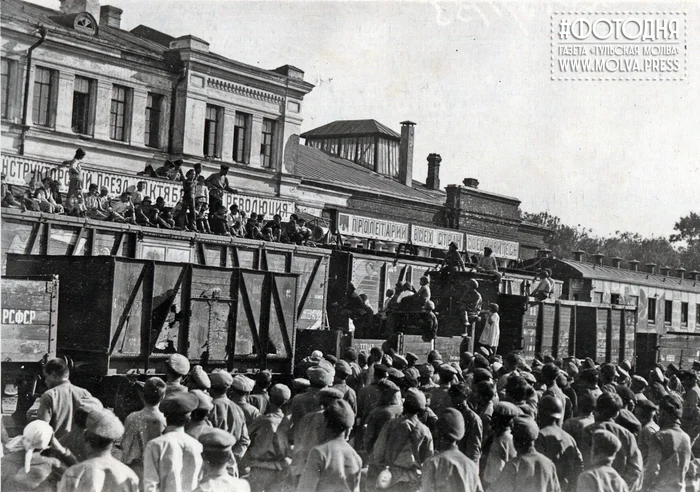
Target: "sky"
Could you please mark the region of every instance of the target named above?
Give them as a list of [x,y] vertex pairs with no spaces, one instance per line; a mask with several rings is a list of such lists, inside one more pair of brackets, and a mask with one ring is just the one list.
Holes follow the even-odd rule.
[[[523,211],[554,213],[566,224],[586,226],[602,237],[629,230],[647,236],[669,236],[677,219],[700,208],[700,2],[540,2],[398,1],[339,1],[123,0],[101,1],[124,9],[121,28],[130,29],[142,23],[175,37],[190,34],[208,41],[212,51],[251,65],[271,69],[288,63],[305,71],[305,79],[316,86],[304,100],[302,132],[338,119],[375,119],[399,132],[401,120],[415,121],[414,179],[426,181],[428,153],[441,154],[440,184],[460,184],[465,177],[478,178],[480,189],[519,198]],[[551,17],[555,11],[620,11],[685,11],[687,31],[684,48],[687,75],[683,81],[550,81]],[[31,0],[58,10],[59,0]]]

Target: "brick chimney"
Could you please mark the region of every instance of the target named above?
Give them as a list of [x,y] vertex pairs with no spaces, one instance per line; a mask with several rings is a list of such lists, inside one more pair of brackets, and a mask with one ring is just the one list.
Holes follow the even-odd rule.
[[655,263],[648,263],[644,266],[646,267],[646,272],[652,274],[654,274],[657,266]]
[[120,27],[123,10],[114,6],[106,5],[101,7],[100,12],[100,17],[99,21],[100,25],[104,25],[115,28],[119,29]]
[[668,276],[671,269],[670,267],[666,266],[659,268],[660,272],[663,276]]
[[439,170],[441,161],[441,155],[434,153],[430,153],[427,158],[428,164],[428,172],[426,182],[426,188],[433,190],[439,190],[440,188]]
[[464,186],[472,188],[478,189],[479,183],[478,179],[474,178],[465,178],[463,181]]
[[577,250],[572,252],[573,256],[575,261],[582,262],[585,254],[585,251],[581,250]]
[[632,271],[638,271],[639,267],[640,261],[636,260],[632,259],[634,260],[628,260],[629,269]]
[[60,12],[64,14],[77,14],[86,12],[92,15],[99,24],[100,22],[100,5],[99,0],[60,0]]
[[413,162],[415,123],[410,121],[403,121],[401,124],[401,136],[399,152],[399,181],[405,185],[412,186]]
[[537,251],[537,257],[540,258],[546,258],[550,256],[552,252],[551,250],[546,248],[542,248]]
[[594,259],[594,264],[598,266],[603,266],[603,260],[605,257],[605,255],[599,252],[593,255]]
[[613,257],[611,258],[612,266],[615,268],[620,268],[622,259],[621,257]]

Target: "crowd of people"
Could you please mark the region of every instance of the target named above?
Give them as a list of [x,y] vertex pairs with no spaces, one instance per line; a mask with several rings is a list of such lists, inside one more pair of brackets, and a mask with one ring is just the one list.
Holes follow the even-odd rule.
[[41,212],[167,229],[188,231],[268,241],[312,246],[312,232],[305,219],[293,213],[285,223],[280,215],[276,215],[270,220],[253,212],[248,213],[235,204],[227,208],[224,204],[224,194],[238,192],[230,186],[227,175],[229,167],[222,165],[219,172],[214,173],[205,179],[201,174],[201,164],[196,163],[193,168],[183,173],[183,160],[166,161],[164,165],[154,170],[151,165],[138,175],[175,181],[182,183],[182,192],[174,206],[167,206],[164,197],[151,197],[146,194],[147,183],[139,180],[133,190],[125,190],[117,197],[111,196],[107,187],[92,182],[84,193],[82,161],[86,155],[82,149],[77,149],[73,159],[63,162],[62,166],[68,168],[68,190],[65,196],[61,193],[57,167],[42,177],[32,178],[23,192],[17,194],[2,174],[2,207]]
[[432,350],[423,364],[415,353],[398,354],[388,342],[365,353],[347,347],[340,359],[316,350],[296,365],[290,386],[274,382],[266,370],[251,377],[218,369],[208,374],[179,354],[170,354],[164,379],[153,377],[138,384],[142,408],[127,415],[123,422],[88,392],[70,383],[68,367],[63,359],[48,360],[43,369],[47,389],[29,411],[30,421],[18,437],[3,439],[2,490],[117,491],[371,491],[616,492],[697,491],[700,483],[696,454],[700,451],[700,392],[696,362],[691,370],[657,366],[646,377],[632,372],[629,362],[596,364],[592,359],[534,359],[529,365],[517,352],[504,356],[462,352],[460,363],[444,363],[439,352]]

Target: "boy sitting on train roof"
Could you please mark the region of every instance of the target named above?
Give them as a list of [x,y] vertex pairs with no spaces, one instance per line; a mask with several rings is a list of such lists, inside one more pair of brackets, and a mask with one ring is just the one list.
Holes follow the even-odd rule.
[[465,264],[462,258],[461,254],[458,249],[458,245],[453,241],[449,243],[448,250],[440,266],[440,272],[446,272],[465,271],[466,269]]
[[490,275],[494,276],[494,283],[500,283],[502,275],[498,270],[498,262],[496,258],[492,256],[493,250],[489,247],[485,247],[483,256],[479,259],[476,268],[478,272],[483,272]]
[[541,279],[539,283],[536,288],[532,291],[531,296],[539,300],[544,300],[549,298],[553,291],[554,285],[553,281],[551,279],[552,272],[550,268],[545,268],[540,275]]

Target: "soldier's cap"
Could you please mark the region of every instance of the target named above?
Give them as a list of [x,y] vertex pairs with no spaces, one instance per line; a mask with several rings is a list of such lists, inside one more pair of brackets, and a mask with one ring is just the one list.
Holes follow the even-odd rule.
[[439,351],[435,350],[431,350],[429,353],[427,358],[428,362],[442,362],[442,357]]
[[357,361],[358,355],[356,349],[352,347],[348,347],[345,351],[345,359],[349,360],[349,361],[353,362]]
[[203,391],[199,389],[194,389],[189,392],[197,396],[198,400],[198,405],[196,410],[201,410],[210,411],[213,407],[213,400],[211,396]]
[[666,369],[672,374],[676,374],[680,371],[674,363],[669,363]]
[[335,370],[337,374],[341,375],[348,376],[352,375],[352,369],[347,361],[343,360],[339,360],[335,365]]
[[464,437],[465,431],[465,423],[462,415],[456,408],[446,408],[438,419],[437,426],[438,433],[454,441],[459,441]]
[[521,377],[528,383],[531,385],[533,385],[537,384],[537,381],[535,375],[530,372],[524,371],[520,373]]
[[677,418],[681,418],[682,414],[683,406],[683,402],[679,396],[675,394],[665,394],[659,402],[659,408],[660,410],[672,415]]
[[535,441],[539,434],[539,428],[533,418],[528,416],[519,415],[513,418],[512,432],[514,441],[524,443]]
[[542,397],[539,403],[538,408],[539,413],[545,416],[549,416],[553,418],[559,418],[563,417],[564,410],[563,403],[556,397],[552,395],[546,395]]
[[598,371],[593,368],[583,369],[579,375],[579,379],[587,382],[592,384],[597,382],[598,378]]
[[507,417],[514,417],[522,414],[521,409],[513,403],[504,401],[500,401],[494,405],[493,412],[494,416]]
[[324,357],[324,359],[334,365],[336,364],[338,360],[334,355],[330,354],[325,354]]
[[393,357],[388,354],[384,354],[381,359],[381,363],[385,365],[388,368],[393,366]]
[[225,452],[230,450],[236,443],[236,438],[230,433],[222,429],[214,428],[205,432],[199,436],[198,440],[202,445],[204,451],[216,451]]
[[98,409],[89,413],[87,418],[86,431],[91,434],[110,440],[115,441],[122,437],[125,431],[124,427],[118,417],[112,412],[106,409]]
[[258,383],[264,386],[267,386],[272,380],[272,373],[268,370],[262,370],[256,374],[255,379],[256,383]]
[[602,429],[595,430],[592,435],[592,442],[594,451],[597,455],[599,453],[607,457],[612,457],[621,449],[622,445],[620,440],[612,432]]
[[192,392],[178,392],[174,393],[170,393],[164,398],[159,407],[162,413],[166,414],[175,413],[180,413],[182,414],[189,413],[197,409],[200,403],[197,395]]
[[236,390],[243,393],[249,393],[253,390],[255,383],[252,379],[240,374],[238,374],[233,377],[231,387]]
[[419,357],[415,354],[411,352],[407,352],[405,356],[407,362],[414,361],[414,362],[419,360]]
[[473,360],[473,366],[476,368],[481,368],[488,369],[490,365],[488,359],[482,354],[478,352],[474,355]]
[[88,415],[92,412],[100,409],[104,408],[102,402],[96,398],[92,397],[90,397],[79,400],[78,404],[74,411],[76,415],[82,413]]
[[617,385],[615,389],[617,393],[625,404],[630,401],[634,401],[635,397],[634,393],[629,387],[622,385]]
[[305,389],[310,387],[310,382],[308,379],[304,378],[295,378],[292,382],[292,386],[297,389]]
[[625,408],[622,408],[618,416],[616,417],[615,422],[621,426],[625,428],[637,436],[641,430],[641,423],[633,413],[629,410]]
[[220,167],[221,170],[229,170],[229,166],[222,164]]
[[382,380],[377,384],[378,388],[383,392],[381,393],[396,393],[400,391],[400,388],[393,382],[389,380]]
[[341,399],[343,398],[343,392],[338,389],[334,387],[327,387],[320,390],[318,394],[319,398],[323,398],[332,400]]
[[418,368],[420,377],[429,377],[433,375],[434,373],[434,367],[430,364],[423,364]]
[[324,358],[320,362],[319,360],[318,367],[319,367],[325,370],[331,375],[331,379],[334,377],[335,373],[335,369],[334,364]]
[[323,354],[322,351],[318,350],[313,350],[310,357],[319,359],[319,360],[323,358]]
[[569,360],[564,363],[564,368],[568,375],[574,376],[578,374],[579,372],[578,366],[573,361]]
[[393,378],[400,379],[404,378],[405,374],[401,371],[394,367],[390,367],[387,372],[388,376]]
[[596,366],[594,361],[589,357],[586,357],[584,361],[582,361],[581,365],[581,369],[595,369]]
[[605,363],[601,365],[600,370],[601,375],[605,376],[609,378],[612,378],[617,376],[616,366],[610,363]]
[[425,410],[427,403],[426,397],[423,392],[415,388],[410,388],[406,393],[404,401],[404,405],[409,404],[413,404],[415,408],[421,410]]
[[355,420],[355,414],[347,401],[340,399],[336,399],[325,409],[324,413],[325,419],[329,427],[336,430],[347,430],[352,428]]
[[622,367],[621,365],[616,366],[617,372],[620,378],[627,379],[630,377],[629,372],[623,368]]
[[451,376],[455,377],[458,373],[458,372],[452,365],[448,364],[441,364],[438,369],[439,374],[442,376],[447,376],[447,377]]
[[473,378],[473,383],[475,384],[482,381],[488,381],[492,379],[492,375],[490,371],[486,369],[482,368],[476,368],[472,370]]
[[488,358],[490,354],[489,350],[485,347],[483,346],[478,348],[478,355],[480,355],[486,358]]
[[275,384],[270,388],[269,392],[269,396],[270,402],[279,407],[285,404],[291,397],[291,391],[286,385],[282,384]]
[[190,372],[189,376],[192,380],[199,388],[204,389],[209,389],[211,386],[211,381],[209,377],[202,367],[201,365],[195,365]]
[[641,411],[645,412],[649,412],[658,410],[658,406],[650,400],[646,399],[642,399],[644,400],[638,400],[636,403],[636,407],[640,409]]
[[495,373],[499,371],[503,366],[503,365],[501,362],[495,361],[491,366],[492,371]]
[[400,355],[396,354],[393,358],[393,367],[399,370],[402,370],[408,366],[408,362],[406,358]]
[[311,384],[315,386],[330,386],[333,382],[333,377],[330,372],[323,368],[318,366],[314,367],[307,368],[307,376]]
[[558,376],[560,372],[559,368],[555,364],[551,363],[547,363],[542,366],[542,375],[549,380],[554,381]]
[[181,376],[184,376],[188,374],[190,370],[190,365],[189,361],[186,357],[181,354],[171,354],[166,361],[166,364],[172,371]]
[[374,368],[375,377],[376,376],[382,378],[387,376],[389,368],[383,364],[374,364],[373,368]]
[[143,198],[142,203],[147,203],[145,202],[151,203],[152,201],[152,199],[148,196],[147,196]]
[[233,376],[228,372],[224,370],[215,370],[210,374],[209,379],[210,377],[211,386],[224,387],[229,388],[233,382]]
[[534,359],[532,363],[532,370],[541,370],[544,365],[543,362],[537,359]]

